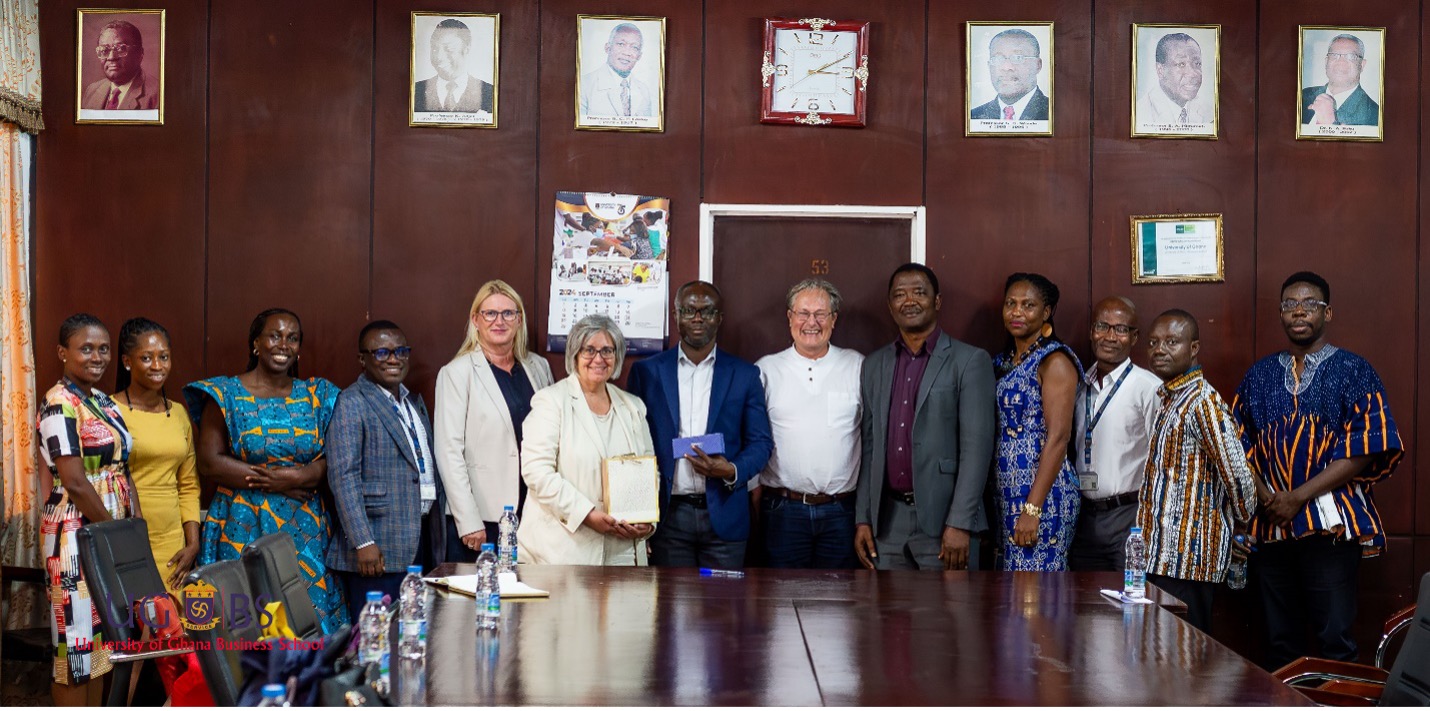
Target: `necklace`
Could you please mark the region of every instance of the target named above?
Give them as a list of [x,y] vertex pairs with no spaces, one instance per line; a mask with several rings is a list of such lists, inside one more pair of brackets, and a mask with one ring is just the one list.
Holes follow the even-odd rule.
[[[136,410],[146,412],[152,412],[156,414],[159,411],[138,409],[133,406],[128,386],[122,392],[127,407],[131,410]],[[170,412],[171,408],[169,400],[164,396],[161,387],[160,395],[163,405],[163,412],[166,418],[171,416]]]
[[1038,350],[1043,344],[1045,339],[1040,335],[1027,349],[1021,353],[1018,352],[1016,343],[1014,344],[1011,359],[1012,365],[1017,366],[1027,359],[1029,355]]

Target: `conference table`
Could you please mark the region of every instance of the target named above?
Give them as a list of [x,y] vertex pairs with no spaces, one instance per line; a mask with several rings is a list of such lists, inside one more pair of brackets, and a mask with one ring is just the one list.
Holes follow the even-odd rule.
[[[499,630],[477,633],[475,599],[440,589],[432,599],[426,658],[393,663],[394,694],[411,705],[794,705],[1310,705],[1309,700],[1181,619],[1182,603],[1149,586],[1150,605],[1124,605],[1098,592],[1121,585],[1116,573],[1054,573],[746,570],[743,577],[702,577],[696,569],[522,565],[518,570],[522,583],[551,592],[549,598],[503,601]],[[475,566],[445,564],[430,576],[473,574]]]

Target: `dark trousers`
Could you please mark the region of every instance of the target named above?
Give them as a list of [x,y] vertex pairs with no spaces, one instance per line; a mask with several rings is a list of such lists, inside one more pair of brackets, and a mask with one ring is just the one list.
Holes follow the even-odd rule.
[[[470,549],[464,544],[458,532],[454,517],[449,514],[445,516],[447,529],[446,540],[446,562],[455,563],[474,563],[480,552]],[[489,538],[489,542],[495,542],[495,538],[491,531],[495,528],[495,524],[487,524]]]
[[1122,571],[1125,567],[1125,544],[1131,528],[1135,523],[1138,505],[1135,499],[1121,505],[1104,509],[1095,502],[1084,499],[1081,507],[1068,557],[1069,568],[1074,571]]
[[1260,591],[1269,640],[1268,657],[1269,667],[1274,669],[1310,653],[1305,637],[1308,625],[1320,648],[1311,656],[1355,662],[1358,650],[1352,632],[1357,612],[1357,586],[1362,548],[1357,541],[1337,539],[1329,535],[1315,535],[1295,540],[1259,544],[1249,563],[1249,570],[1256,578]]
[[[362,608],[366,605],[366,593],[371,590],[379,591],[391,597],[391,604],[395,605],[400,598],[400,586],[407,573],[403,570],[370,577],[351,571],[335,571],[342,580],[346,594],[346,603],[350,613],[352,623],[356,628]],[[420,526],[420,534],[418,550],[414,560],[408,563],[422,566],[424,571],[430,571],[434,564],[431,548],[431,538],[428,532],[427,515],[440,515],[440,513],[430,513],[423,516]],[[391,566],[395,561],[385,560],[386,565]]]
[[768,553],[768,566],[775,568],[847,569],[859,566],[854,547],[854,496],[813,506],[781,495],[769,495],[768,491],[762,501],[765,541]]
[[1192,626],[1210,635],[1213,598],[1218,583],[1186,580],[1148,573],[1146,577],[1147,582],[1176,597],[1188,605],[1187,620]]
[[676,567],[700,567],[730,569],[741,569],[744,564],[746,541],[725,541],[716,536],[710,523],[708,508],[672,498],[670,505],[650,541],[651,547],[650,563],[657,566]]

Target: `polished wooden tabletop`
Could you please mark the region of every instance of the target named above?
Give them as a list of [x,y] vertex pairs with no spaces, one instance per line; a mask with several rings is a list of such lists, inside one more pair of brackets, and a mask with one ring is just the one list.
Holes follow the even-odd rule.
[[[430,613],[428,654],[424,663],[394,664],[395,693],[408,704],[471,705],[1308,705],[1307,699],[1179,618],[1180,603],[1153,590],[1154,605],[1121,605],[1098,593],[1121,583],[1118,574],[1060,573],[807,571],[747,570],[744,578],[702,578],[696,569],[520,566],[521,581],[551,592],[550,599],[504,602],[498,634],[475,632],[475,600],[460,594],[438,593]],[[436,575],[472,573],[471,565],[445,566]],[[423,678],[422,688],[402,680]]]

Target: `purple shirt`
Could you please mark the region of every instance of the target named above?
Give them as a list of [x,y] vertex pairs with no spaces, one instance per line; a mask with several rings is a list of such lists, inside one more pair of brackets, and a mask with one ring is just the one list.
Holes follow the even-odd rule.
[[895,343],[896,357],[888,422],[886,457],[887,484],[893,492],[907,493],[913,492],[913,459],[911,433],[914,422],[918,395],[924,373],[930,360],[932,350],[941,336],[941,329],[936,325],[917,353],[911,352],[901,336]]

